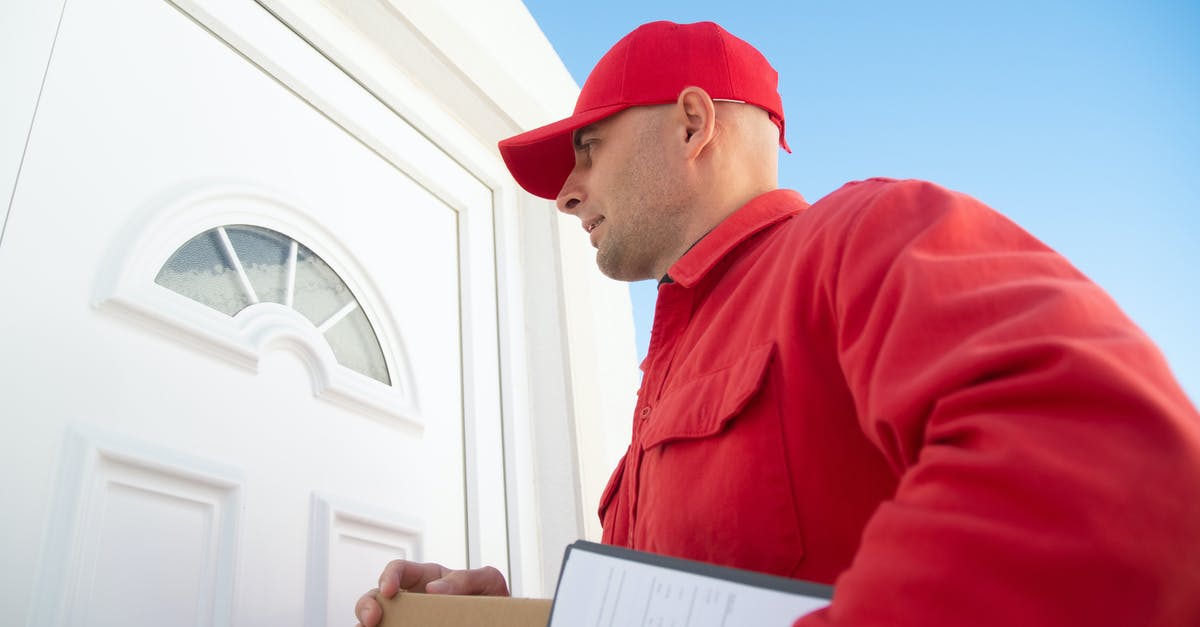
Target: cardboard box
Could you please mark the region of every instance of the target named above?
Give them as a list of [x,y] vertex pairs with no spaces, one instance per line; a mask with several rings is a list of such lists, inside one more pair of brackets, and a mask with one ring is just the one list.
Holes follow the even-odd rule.
[[549,621],[552,600],[486,596],[435,595],[401,592],[393,599],[380,599],[383,610],[382,627],[546,627]]

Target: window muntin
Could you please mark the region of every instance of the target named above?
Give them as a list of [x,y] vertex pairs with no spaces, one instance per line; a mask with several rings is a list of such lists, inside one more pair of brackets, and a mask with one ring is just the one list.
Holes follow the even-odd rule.
[[346,284],[328,264],[312,251],[284,234],[265,228],[247,225],[226,225],[209,230],[194,237],[174,252],[158,272],[155,282],[188,298],[231,316],[256,303],[274,302],[296,310],[323,334],[339,364],[388,385],[390,380],[380,342],[361,306]]

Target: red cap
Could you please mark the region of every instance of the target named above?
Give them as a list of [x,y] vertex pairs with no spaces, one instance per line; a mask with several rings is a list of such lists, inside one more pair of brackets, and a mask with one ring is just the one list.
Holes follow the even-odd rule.
[[540,197],[554,200],[575,164],[572,136],[574,131],[633,106],[674,103],[685,86],[702,87],[713,99],[745,102],[764,109],[779,129],[780,145],[790,152],[785,139],[782,103],[777,89],[778,75],[759,51],[711,21],[687,24],[659,21],[642,25],[616,43],[598,62],[583,86],[572,116],[498,142],[500,152],[512,176],[525,190]]

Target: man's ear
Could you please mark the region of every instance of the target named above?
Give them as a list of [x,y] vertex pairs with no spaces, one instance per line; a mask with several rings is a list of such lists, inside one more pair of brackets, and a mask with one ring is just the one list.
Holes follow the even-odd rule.
[[704,89],[690,85],[682,90],[677,99],[676,107],[681,119],[685,133],[685,153],[688,158],[694,158],[700,155],[703,151],[715,139],[716,127],[715,119],[716,115],[714,102]]

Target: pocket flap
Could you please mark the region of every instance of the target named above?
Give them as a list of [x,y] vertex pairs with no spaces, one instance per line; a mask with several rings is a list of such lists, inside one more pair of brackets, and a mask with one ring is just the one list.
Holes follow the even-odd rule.
[[675,440],[708,437],[721,431],[725,424],[739,413],[761,388],[774,352],[774,342],[751,348],[745,355],[729,366],[694,378],[682,384],[673,386],[673,390],[653,407],[649,422],[642,433],[642,450]]

